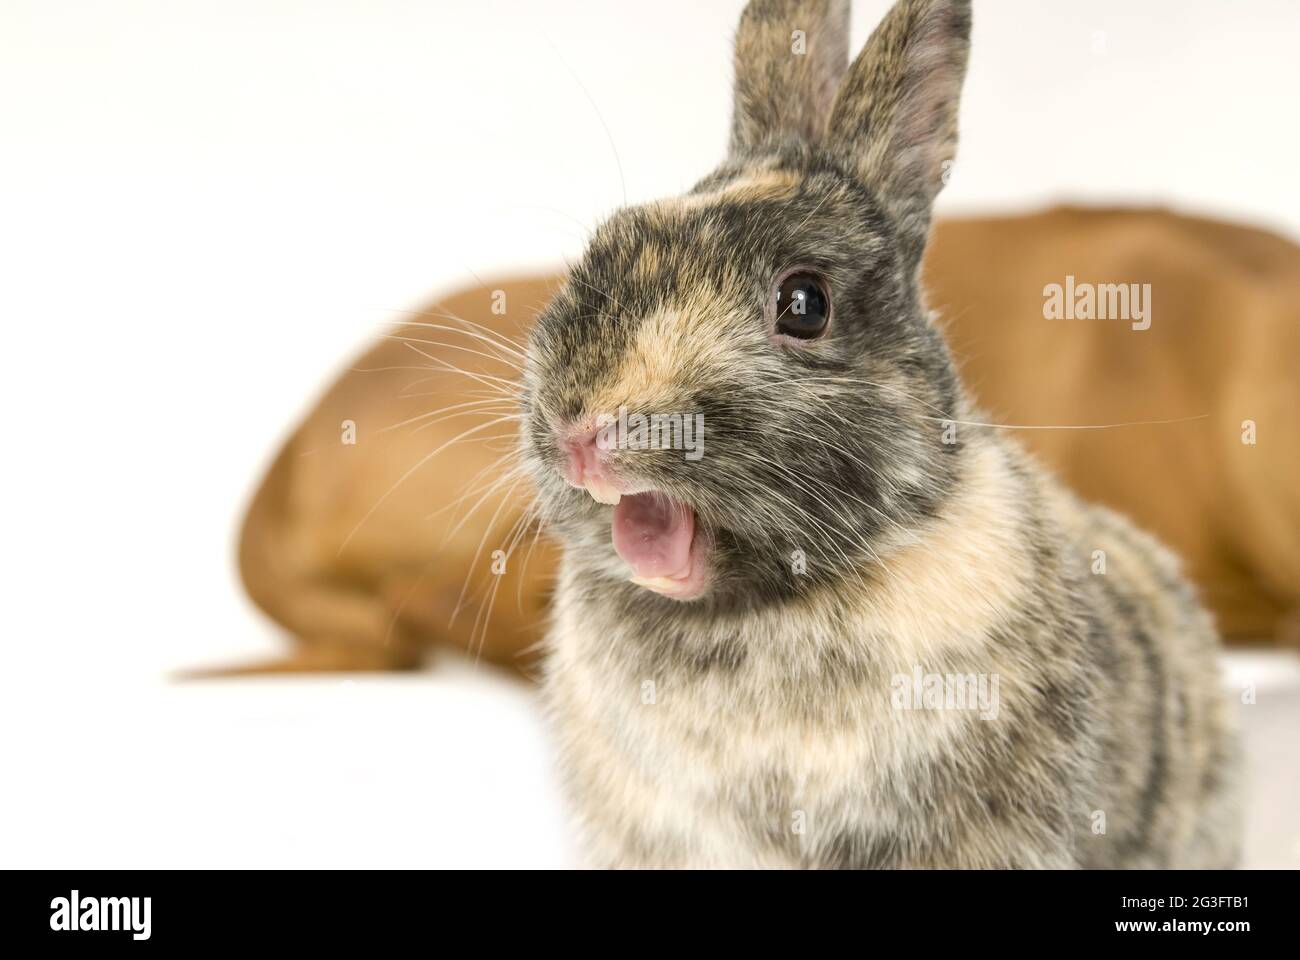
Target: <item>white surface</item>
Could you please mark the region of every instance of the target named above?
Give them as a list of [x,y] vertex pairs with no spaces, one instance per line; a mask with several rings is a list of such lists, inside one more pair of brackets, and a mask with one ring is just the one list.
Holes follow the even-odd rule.
[[454,663],[435,673],[416,676],[373,675],[164,685],[157,683],[64,683],[55,697],[7,697],[3,763],[8,779],[0,803],[0,866],[23,868],[424,868],[428,867],[491,868],[563,866],[571,861],[532,693],[517,682]]
[[[0,866],[22,868],[368,868],[479,867],[551,868],[575,865],[532,689],[495,671],[450,661],[429,674],[222,681],[168,686],[155,682],[65,680],[54,694],[9,687],[0,716],[6,735],[0,761],[9,777],[0,797]],[[1231,658],[1230,687],[1237,698],[1246,682],[1256,685],[1256,703],[1239,708],[1248,748],[1246,865],[1300,869],[1300,669],[1293,658],[1248,653]]]
[[[3,602],[4,671],[0,860],[31,865],[558,863],[538,732],[523,693],[450,673],[411,679],[253,683],[201,689],[164,687],[166,669],[274,652],[280,641],[240,596],[231,561],[234,526],[254,476],[327,375],[386,321],[437,288],[518,264],[551,264],[580,250],[584,228],[618,204],[682,190],[721,157],[727,128],[730,38],[741,2],[469,2],[7,2],[0,6],[0,309],[5,369],[0,386],[5,422]],[[943,202],[947,208],[1028,206],[1054,197],[1163,201],[1271,224],[1300,235],[1299,130],[1294,122],[1300,6],[1290,0],[1100,0],[1084,5],[1023,0],[981,0],[964,115],[962,155]],[[859,44],[886,5],[858,3],[853,34]],[[1294,785],[1295,766],[1273,773]]]

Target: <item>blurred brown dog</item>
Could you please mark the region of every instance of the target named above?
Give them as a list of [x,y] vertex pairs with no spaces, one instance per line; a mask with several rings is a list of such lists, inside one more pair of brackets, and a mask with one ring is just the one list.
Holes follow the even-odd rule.
[[[1083,496],[1123,511],[1179,552],[1230,642],[1294,638],[1300,599],[1300,383],[1293,374],[1300,347],[1300,248],[1264,231],[1159,211],[1062,208],[1031,216],[949,220],[937,224],[925,268],[926,288],[967,381],[992,421],[1021,431],[1029,447]],[[295,637],[295,651],[284,660],[231,672],[413,668],[436,646],[445,645],[524,670],[545,628],[548,582],[556,556],[529,510],[527,483],[511,471],[520,343],[561,276],[516,278],[456,292],[399,324],[334,384],[281,450],[254,499],[244,524],[240,553],[242,577],[253,600]]]

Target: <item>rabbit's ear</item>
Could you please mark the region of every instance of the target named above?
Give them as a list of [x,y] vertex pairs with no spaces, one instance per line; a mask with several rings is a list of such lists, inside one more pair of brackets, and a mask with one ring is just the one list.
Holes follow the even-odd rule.
[[812,143],[821,137],[848,59],[849,0],[751,0],[742,14],[735,42],[734,62],[735,72],[731,144],[732,154],[798,139]]
[[956,150],[959,97],[968,58],[971,17],[969,0],[897,0],[849,69],[835,99],[825,139],[826,146],[844,158],[874,192],[897,223],[904,242],[919,259],[927,236],[932,204],[946,178]]

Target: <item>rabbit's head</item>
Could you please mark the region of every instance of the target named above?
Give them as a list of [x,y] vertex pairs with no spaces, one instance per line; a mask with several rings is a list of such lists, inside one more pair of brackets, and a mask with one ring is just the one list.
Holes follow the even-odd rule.
[[946,421],[960,415],[963,398],[948,352],[923,306],[917,280],[935,199],[954,155],[959,94],[969,48],[969,0],[898,0],[851,65],[847,56],[848,4],[834,0],[753,0],[742,15],[735,44],[735,94],[729,155],[686,196],[621,210],[603,224],[532,332],[525,366],[523,444],[546,514],[584,580],[638,604],[696,601],[658,612],[777,601],[822,584],[860,576],[891,537],[905,535],[937,508],[955,482],[958,447],[945,436]]

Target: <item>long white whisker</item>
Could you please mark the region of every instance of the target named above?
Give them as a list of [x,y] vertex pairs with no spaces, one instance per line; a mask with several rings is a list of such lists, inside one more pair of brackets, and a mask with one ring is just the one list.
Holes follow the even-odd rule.
[[[518,366],[508,359],[494,356],[471,347],[466,347],[440,341],[436,341],[411,337],[403,337],[395,335],[384,335],[384,339],[410,344],[420,343],[445,349],[454,350],[467,353],[487,359],[493,362],[505,364],[519,370]],[[485,373],[481,373],[482,376],[505,380],[509,379]],[[444,358],[435,358],[445,363],[450,363]]]
[[[414,342],[427,342],[425,341],[412,341],[401,338],[391,338],[398,340],[411,350],[450,372],[456,373],[477,381],[489,389],[495,389],[502,397],[517,398],[519,394],[520,386],[517,381],[491,375],[477,373],[465,370],[430,354],[415,346]],[[514,388],[513,392],[506,390],[506,386]]]
[[341,555],[355,535],[380,506],[400,485],[421,467],[448,447],[468,436],[506,421],[511,418],[499,418],[474,427],[445,442],[423,457],[409,469],[382,495],[351,530],[340,546],[336,556]]
[[1178,424],[1206,419],[1212,415],[1208,413],[1200,415],[1167,419],[1119,422],[1105,424],[1041,425],[993,423],[957,420],[946,418],[924,417],[923,419],[955,424],[999,429],[1020,430],[1097,430],[1141,426]]
[[[402,421],[380,429],[376,433],[385,433],[419,421],[455,410],[492,405],[499,406],[504,412],[509,401],[502,399],[480,399],[452,405],[412,417]],[[470,412],[482,412],[480,411],[466,411]]]
[[[526,355],[516,348],[493,340],[475,331],[446,325],[419,321],[407,320],[403,321],[394,321],[391,325],[399,327],[413,327],[450,333],[471,337],[485,345],[498,351],[507,351],[518,358],[504,356],[501,352],[490,354],[479,354],[496,361],[509,364],[519,370],[522,361],[526,360]],[[456,347],[456,349],[471,349],[466,347]]]

